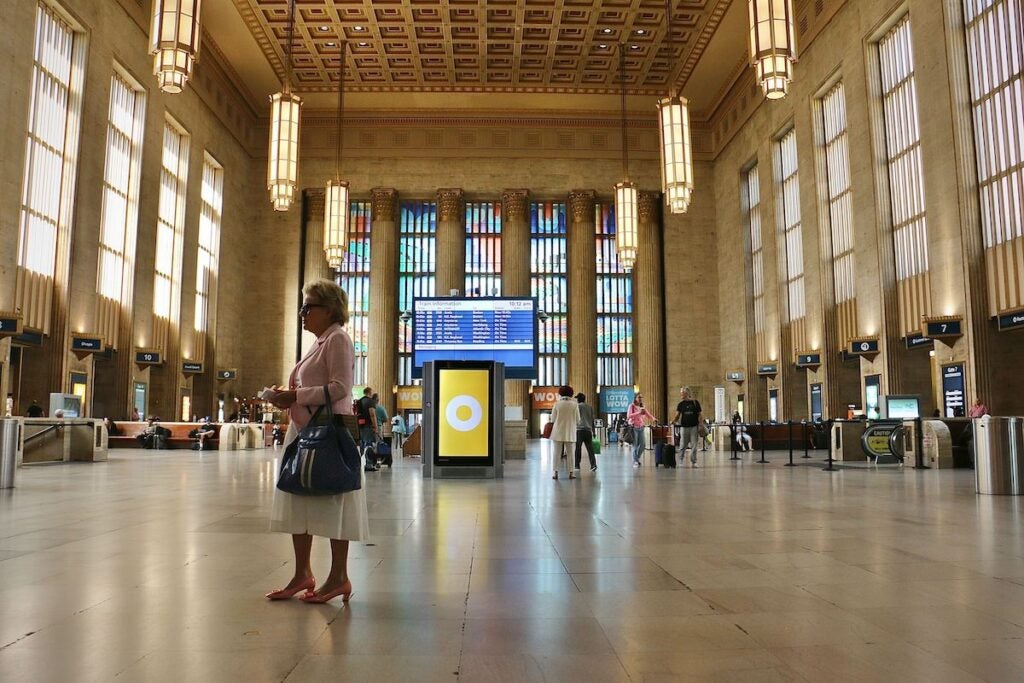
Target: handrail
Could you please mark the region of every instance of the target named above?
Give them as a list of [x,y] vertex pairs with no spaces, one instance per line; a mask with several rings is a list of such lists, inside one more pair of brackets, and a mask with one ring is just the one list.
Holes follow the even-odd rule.
[[36,433],[31,435],[24,438],[23,443],[27,444],[51,431],[58,430],[62,429],[64,425],[56,424],[55,425],[51,425]]

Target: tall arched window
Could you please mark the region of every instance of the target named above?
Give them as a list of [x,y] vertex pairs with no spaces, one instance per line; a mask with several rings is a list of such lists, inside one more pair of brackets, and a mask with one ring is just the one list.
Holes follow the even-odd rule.
[[566,328],[568,308],[566,241],[566,206],[564,202],[533,202],[530,206],[531,246],[531,294],[538,299],[538,308],[547,318],[539,323],[539,363],[537,384],[541,386],[553,386],[565,384],[567,380],[568,337]]

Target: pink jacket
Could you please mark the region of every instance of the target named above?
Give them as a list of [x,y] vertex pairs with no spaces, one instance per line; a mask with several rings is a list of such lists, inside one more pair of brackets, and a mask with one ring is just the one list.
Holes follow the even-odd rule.
[[332,402],[332,409],[335,414],[352,414],[352,386],[354,366],[354,346],[348,334],[337,323],[330,326],[316,341],[313,346],[291,372],[289,379],[289,387],[296,390],[297,400],[289,409],[289,416],[296,429],[306,426],[317,407],[324,404],[323,387],[327,385]]
[[644,418],[646,417],[654,421],[655,419],[653,415],[644,407],[637,406],[635,403],[631,403],[628,408],[626,418],[628,424],[634,427],[644,427]]

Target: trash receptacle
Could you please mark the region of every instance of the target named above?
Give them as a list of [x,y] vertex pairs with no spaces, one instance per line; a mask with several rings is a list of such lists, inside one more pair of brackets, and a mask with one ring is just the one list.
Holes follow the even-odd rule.
[[19,452],[22,446],[21,437],[21,420],[17,418],[2,418],[0,422],[0,489],[15,487],[15,475],[19,457]]
[[973,420],[976,480],[976,491],[981,494],[1010,495],[1024,495],[1024,417],[999,417],[985,416]]

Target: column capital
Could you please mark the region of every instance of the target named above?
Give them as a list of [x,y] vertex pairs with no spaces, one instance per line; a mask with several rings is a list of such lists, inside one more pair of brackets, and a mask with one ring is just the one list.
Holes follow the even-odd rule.
[[436,194],[437,208],[437,218],[438,222],[445,221],[456,221],[463,222],[465,213],[464,191],[460,188],[442,188],[437,190]]
[[582,190],[578,189],[569,191],[568,200],[569,216],[571,223],[593,223],[595,219],[594,212],[594,208],[596,200],[596,192],[593,190]]
[[501,200],[502,206],[502,215],[504,220],[524,220],[528,217],[529,201],[529,190],[525,189],[508,189],[503,191]]
[[642,190],[638,192],[638,217],[640,222],[657,222],[659,214],[661,199],[661,193],[657,191],[644,191]]
[[371,221],[395,221],[397,217],[397,200],[398,196],[397,191],[393,188],[375,188],[371,190]]

